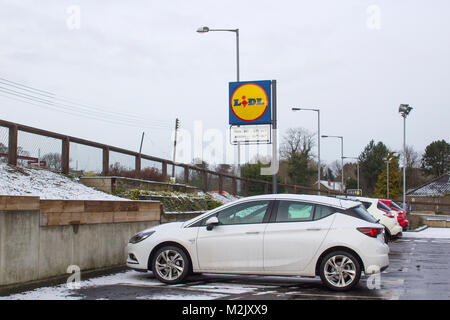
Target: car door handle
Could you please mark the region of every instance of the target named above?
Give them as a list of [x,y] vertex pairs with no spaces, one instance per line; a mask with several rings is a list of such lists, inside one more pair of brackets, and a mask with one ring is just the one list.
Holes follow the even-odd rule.
[[258,234],[261,232],[246,232],[246,234]]
[[305,230],[310,231],[319,231],[322,229],[320,228],[308,228]]

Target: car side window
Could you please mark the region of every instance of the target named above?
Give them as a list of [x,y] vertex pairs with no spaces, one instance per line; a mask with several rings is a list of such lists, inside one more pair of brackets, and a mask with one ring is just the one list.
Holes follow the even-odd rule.
[[283,200],[279,202],[276,219],[274,220],[277,222],[286,222],[311,221],[313,217],[314,209],[314,205],[295,201],[283,201]]
[[271,201],[254,201],[240,204],[219,211],[216,215],[219,221],[219,225],[245,224],[249,224],[262,223],[268,207],[270,202]]
[[314,215],[314,220],[318,220],[326,217],[338,211],[338,210],[335,209],[330,207],[320,205],[316,205],[316,207]]

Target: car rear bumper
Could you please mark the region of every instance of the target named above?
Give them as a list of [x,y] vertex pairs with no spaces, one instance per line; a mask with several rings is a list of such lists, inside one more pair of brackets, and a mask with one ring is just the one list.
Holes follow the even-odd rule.
[[402,227],[399,225],[397,225],[393,227],[392,230],[390,230],[392,236],[396,236],[400,235],[400,234],[402,231]]
[[364,263],[364,273],[367,274],[372,274],[381,272],[387,268],[389,264],[389,260],[388,253],[384,253],[386,254],[382,254],[370,256],[366,257]]

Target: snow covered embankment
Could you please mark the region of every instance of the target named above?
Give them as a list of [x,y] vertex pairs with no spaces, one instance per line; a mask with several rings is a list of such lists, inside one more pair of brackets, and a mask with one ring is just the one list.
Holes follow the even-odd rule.
[[80,200],[122,200],[127,201],[128,199],[117,197],[94,189],[83,185],[64,176],[46,170],[17,167],[13,167],[0,162],[0,195],[25,196],[38,196],[42,199]]

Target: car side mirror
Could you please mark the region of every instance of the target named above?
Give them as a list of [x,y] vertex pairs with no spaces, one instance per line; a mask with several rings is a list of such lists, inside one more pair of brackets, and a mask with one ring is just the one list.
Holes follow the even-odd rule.
[[215,226],[219,224],[219,221],[217,217],[215,216],[211,217],[206,221],[206,229],[209,231],[213,229],[214,227]]

